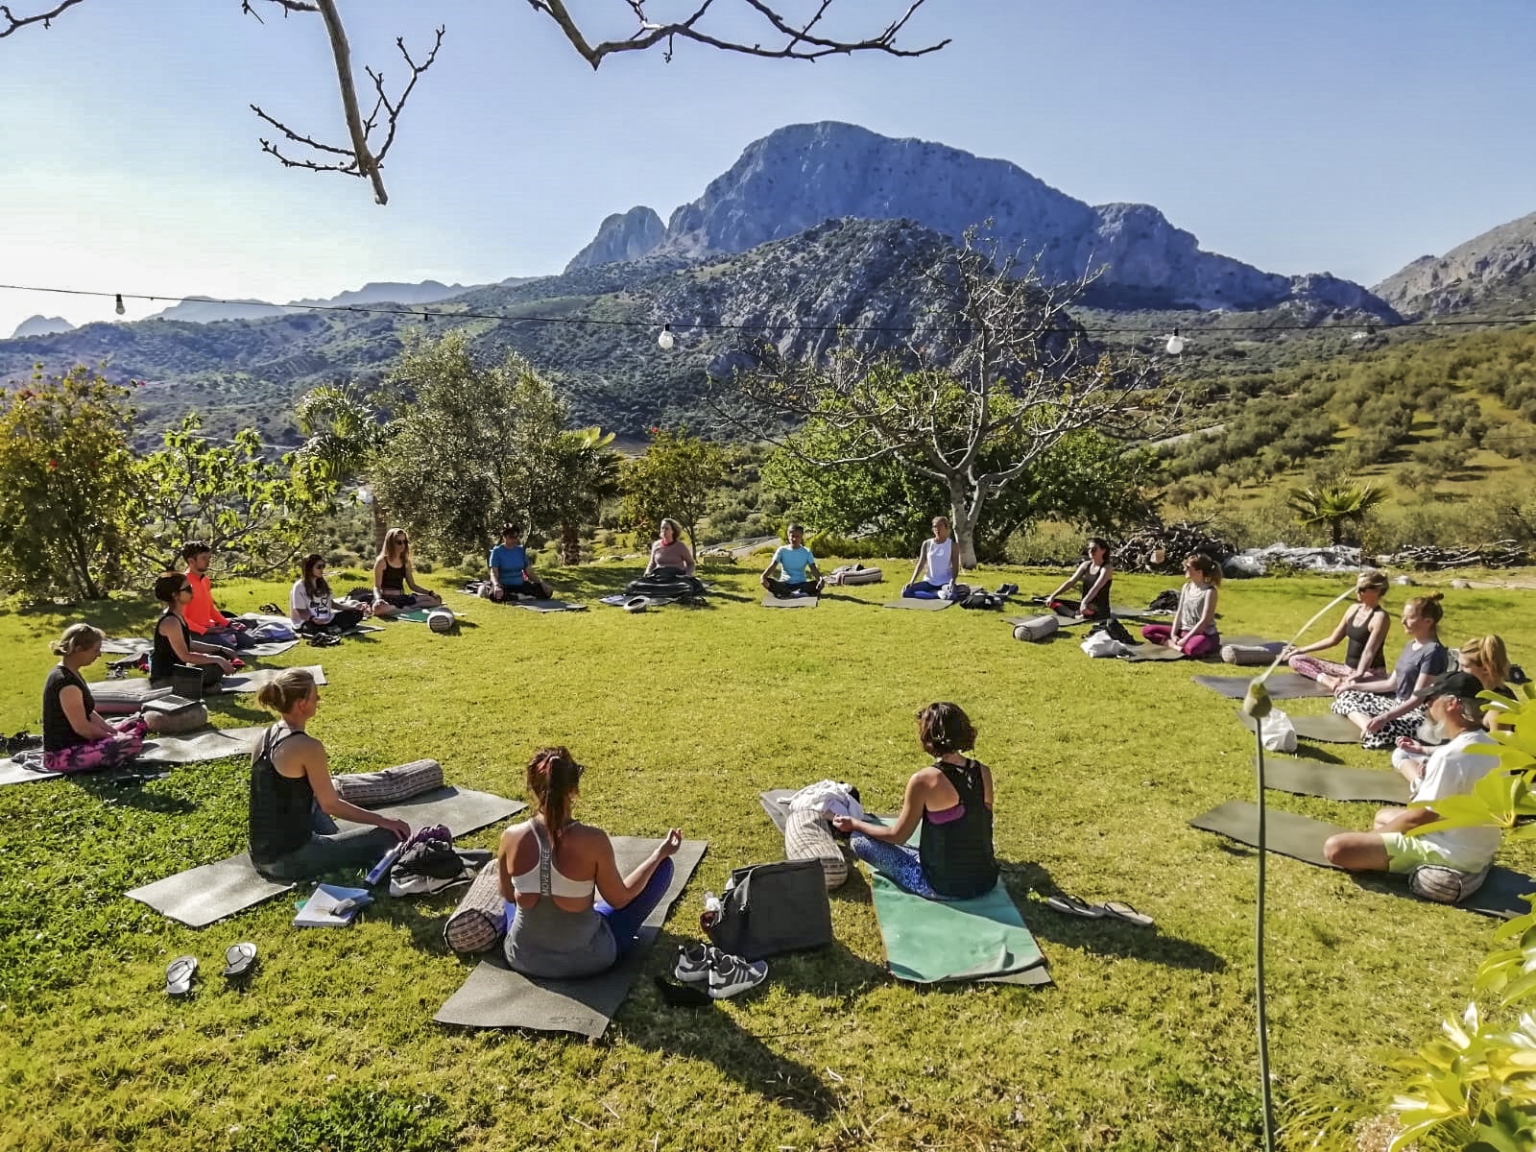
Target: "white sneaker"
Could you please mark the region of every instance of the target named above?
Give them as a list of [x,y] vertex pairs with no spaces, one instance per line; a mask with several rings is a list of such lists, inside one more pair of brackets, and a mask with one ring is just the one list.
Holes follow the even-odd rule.
[[759,985],[766,979],[769,970],[765,961],[750,963],[739,957],[719,952],[708,972],[708,994],[713,999],[729,998]]

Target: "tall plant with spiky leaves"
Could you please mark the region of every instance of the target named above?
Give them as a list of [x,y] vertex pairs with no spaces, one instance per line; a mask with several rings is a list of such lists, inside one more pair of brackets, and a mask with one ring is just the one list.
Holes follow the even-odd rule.
[[1334,546],[1344,544],[1344,527],[1352,523],[1360,530],[1368,514],[1386,499],[1386,491],[1371,482],[1361,485],[1334,483],[1290,490],[1288,504],[1302,526],[1327,525]]

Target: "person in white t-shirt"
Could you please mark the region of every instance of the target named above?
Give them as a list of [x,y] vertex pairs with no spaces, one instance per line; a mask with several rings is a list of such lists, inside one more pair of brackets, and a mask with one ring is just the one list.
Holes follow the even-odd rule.
[[1479,874],[1490,868],[1502,835],[1497,826],[1458,828],[1410,837],[1409,831],[1441,819],[1432,806],[1434,801],[1470,793],[1481,778],[1499,767],[1495,743],[1482,728],[1478,694],[1483,690],[1476,678],[1460,671],[1443,674],[1421,692],[1431,722],[1448,741],[1430,752],[1417,783],[1410,782],[1412,801],[1425,807],[1385,808],[1376,813],[1372,832],[1334,834],[1325,844],[1324,853],[1331,864],[1350,872],[1386,871],[1405,874],[1425,865],[1435,865],[1470,874]]
[[[959,557],[947,518],[939,515],[932,520],[933,537],[923,543],[913,573],[911,582],[902,589],[901,597],[925,599],[952,598],[960,569]],[[945,589],[949,589],[949,596],[945,596]]]
[[335,598],[325,577],[325,560],[320,554],[309,554],[302,562],[300,579],[293,584],[290,595],[290,618],[298,631],[309,634],[331,631],[338,633],[350,630],[371,614],[370,607],[344,598]]

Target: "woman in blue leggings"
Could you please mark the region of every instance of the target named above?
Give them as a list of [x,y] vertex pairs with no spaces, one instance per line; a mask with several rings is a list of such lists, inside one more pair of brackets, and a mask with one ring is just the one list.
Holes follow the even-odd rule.
[[672,857],[681,844],[681,832],[675,827],[627,877],[618,870],[611,841],[603,830],[573,820],[572,811],[583,769],[563,746],[537,751],[527,769],[527,784],[537,806],[534,818],[506,829],[497,848],[499,884],[509,915],[504,949],[508,965],[527,976],[549,978],[578,978],[598,974],[615,964],[633,944],[640,925],[661,900],[673,877]]
[[[894,825],[880,825],[844,817],[834,817],[834,828],[850,834],[850,846],[856,855],[906,891],[935,900],[965,899],[986,894],[997,884],[999,875],[993,847],[993,782],[989,768],[963,754],[974,746],[975,732],[967,716],[956,704],[940,702],[925,707],[917,716],[920,743],[935,761],[909,778],[901,812]],[[917,849],[906,843],[920,823],[922,831]]]

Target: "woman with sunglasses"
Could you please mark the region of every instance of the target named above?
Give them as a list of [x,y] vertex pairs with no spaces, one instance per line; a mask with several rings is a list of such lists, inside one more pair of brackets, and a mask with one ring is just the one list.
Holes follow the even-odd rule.
[[409,549],[409,540],[405,529],[396,527],[386,533],[383,549],[376,559],[373,571],[374,599],[373,614],[383,618],[401,611],[434,608],[442,605],[442,600],[434,593],[416,582]]
[[290,618],[299,632],[310,635],[331,631],[342,633],[356,627],[370,614],[370,606],[345,598],[334,598],[325,574],[326,563],[320,554],[309,554],[301,562],[301,577],[292,587],[290,594]]
[[236,670],[231,662],[235,654],[232,649],[193,640],[185,618],[185,610],[193,595],[192,585],[185,573],[167,572],[156,580],[153,594],[166,607],[155,628],[150,656],[150,683],[156,687],[170,686],[176,666],[193,666],[201,669],[205,691],[217,685],[224,675]]

